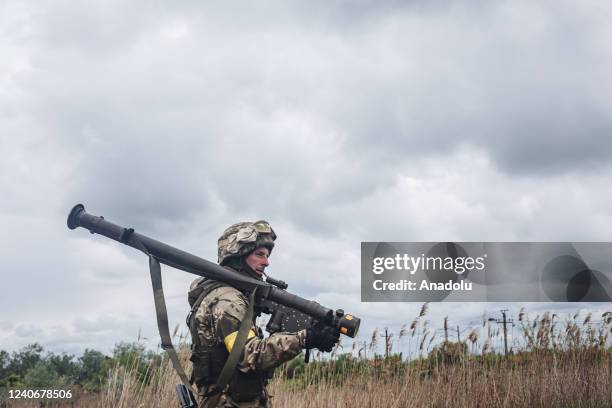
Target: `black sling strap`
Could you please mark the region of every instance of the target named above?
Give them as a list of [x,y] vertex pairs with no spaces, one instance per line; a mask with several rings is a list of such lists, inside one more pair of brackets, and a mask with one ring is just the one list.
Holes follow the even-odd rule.
[[[168,354],[171,360],[173,367],[178,374],[183,384],[189,390],[193,393],[190,383],[181,365],[177,354],[172,344],[171,337],[169,331],[167,313],[162,285],[161,268],[159,261],[153,256],[149,254],[149,263],[158,327],[161,339],[161,346]],[[240,325],[236,339],[227,360],[224,365],[214,388],[205,394],[207,397],[221,392],[230,381],[234,373],[241,355],[248,339],[248,333],[253,323],[255,296],[257,288],[250,294],[247,311]]]
[[249,296],[248,308],[239,328],[238,333],[231,351],[218,378],[217,383],[206,395],[208,397],[216,394],[222,391],[232,378],[248,338],[248,333],[253,323],[255,296],[257,288]]
[[154,300],[157,318],[157,322],[161,340],[162,349],[167,352],[171,360],[173,366],[185,387],[193,392],[188,379],[181,365],[177,354],[172,344],[171,337],[169,332],[167,312],[162,285],[161,269],[159,261],[154,257],[149,254],[149,262],[151,279],[153,288]]

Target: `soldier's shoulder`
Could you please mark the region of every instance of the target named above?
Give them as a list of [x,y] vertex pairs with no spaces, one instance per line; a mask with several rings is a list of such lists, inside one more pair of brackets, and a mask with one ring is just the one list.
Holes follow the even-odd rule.
[[211,300],[215,299],[219,302],[223,301],[232,302],[240,302],[247,301],[246,296],[242,292],[235,288],[231,286],[227,285],[223,285],[214,289],[206,296],[207,300]]
[[248,300],[244,294],[238,290],[230,286],[224,286],[216,289],[207,296],[205,300],[212,314],[215,319],[224,319],[228,318],[241,321],[247,311],[248,305]]

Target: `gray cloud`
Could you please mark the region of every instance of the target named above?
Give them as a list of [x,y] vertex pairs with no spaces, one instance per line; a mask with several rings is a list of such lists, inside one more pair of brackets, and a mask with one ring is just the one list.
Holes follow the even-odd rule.
[[[270,272],[288,281],[295,292],[331,303],[347,302],[371,321],[398,325],[400,317],[385,318],[386,306],[363,305],[358,301],[359,241],[370,240],[609,240],[612,198],[607,189],[610,173],[610,68],[609,29],[599,5],[580,3],[334,2],[305,7],[300,2],[268,2],[264,5],[189,2],[151,5],[145,2],[85,4],[66,1],[52,4],[6,3],[0,6],[0,52],[7,57],[0,70],[0,147],[4,154],[0,166],[0,218],[5,234],[0,235],[0,272],[3,282],[0,309],[20,311],[1,322],[26,330],[40,326],[40,316],[65,328],[57,331],[45,326],[43,339],[75,348],[88,342],[84,334],[115,323],[123,328],[107,335],[119,341],[134,324],[156,333],[145,259],[133,251],[80,230],[69,232],[64,221],[71,206],[82,201],[90,212],[214,260],[216,239],[226,225],[245,219],[268,218],[280,235]],[[164,271],[171,321],[183,321],[185,311],[184,291],[192,277],[169,269]],[[484,306],[467,304],[461,315],[472,316]],[[125,309],[135,314],[122,323]],[[419,306],[407,305],[406,315]]]

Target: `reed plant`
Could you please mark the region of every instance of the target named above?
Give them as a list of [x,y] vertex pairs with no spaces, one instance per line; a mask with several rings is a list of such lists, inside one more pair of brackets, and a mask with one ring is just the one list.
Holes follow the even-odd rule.
[[[485,318],[483,326],[464,328],[464,340],[450,341],[447,333],[448,319],[443,319],[444,339],[436,342],[436,332],[426,319],[427,307],[426,303],[415,319],[399,328],[396,336],[386,327],[384,341],[381,345],[381,331],[375,329],[367,341],[354,342],[352,346],[340,345],[327,357],[315,352],[311,363],[305,365],[301,356],[280,367],[269,387],[275,407],[307,408],[316,407],[611,407],[612,396],[612,312],[582,317],[577,314],[563,318],[557,314],[545,313],[532,318],[522,309],[516,317],[516,335],[510,341],[510,353],[504,356],[499,346],[501,331]],[[150,359],[144,367],[141,360],[116,362],[109,370],[102,391],[95,393],[80,392],[70,401],[9,401],[0,403],[1,407],[21,406],[130,407],[172,407],[178,405],[174,389],[179,380],[166,356],[159,359]],[[182,364],[189,369],[189,347],[186,335],[177,335],[175,330],[175,338]],[[408,337],[408,348],[401,348],[401,342]]]

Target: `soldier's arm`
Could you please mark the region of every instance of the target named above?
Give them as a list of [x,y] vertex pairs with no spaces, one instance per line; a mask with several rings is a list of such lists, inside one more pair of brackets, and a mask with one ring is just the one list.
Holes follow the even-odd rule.
[[306,335],[306,329],[296,333],[275,333],[264,339],[254,338],[247,343],[239,365],[239,369],[245,372],[251,370],[268,370],[294,358],[301,352],[304,346]]
[[[253,371],[263,371],[268,370],[290,360],[299,354],[304,346],[306,335],[306,330],[295,333],[276,333],[264,339],[257,337],[254,325],[249,332],[247,342],[238,365],[239,369],[244,372]],[[215,318],[217,336],[223,341],[228,351],[232,349],[242,320],[247,312],[247,298],[237,290],[220,298],[213,308],[213,314]]]

